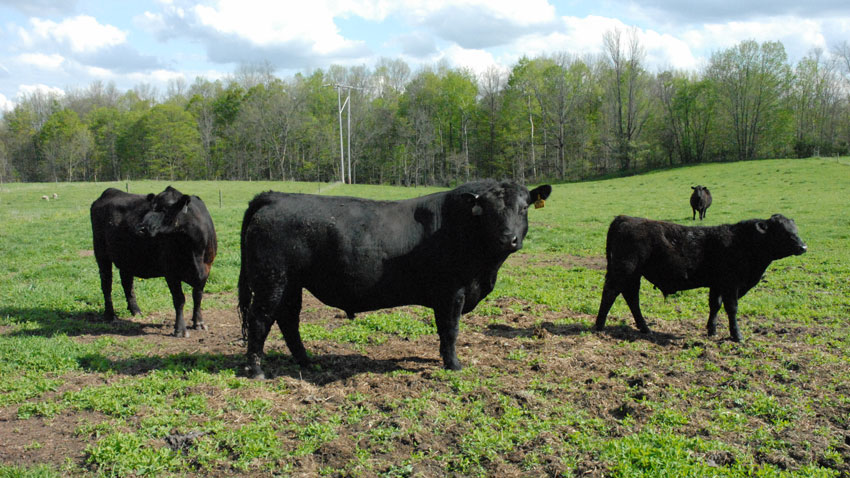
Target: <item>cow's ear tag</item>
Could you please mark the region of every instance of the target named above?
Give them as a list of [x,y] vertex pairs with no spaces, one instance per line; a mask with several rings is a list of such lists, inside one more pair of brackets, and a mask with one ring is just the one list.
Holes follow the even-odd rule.
[[538,195],[536,200],[534,203],[535,210],[536,209],[543,208],[545,204],[545,200],[539,195]]

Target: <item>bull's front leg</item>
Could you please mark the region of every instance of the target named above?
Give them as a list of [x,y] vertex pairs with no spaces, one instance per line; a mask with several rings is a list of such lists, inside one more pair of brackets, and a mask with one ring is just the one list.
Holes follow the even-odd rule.
[[709,288],[709,315],[707,325],[707,335],[712,336],[716,334],[716,323],[717,315],[720,309],[722,300],[719,291],[714,288]]
[[175,325],[173,335],[176,337],[188,337],[189,335],[188,330],[187,332],[183,314],[183,309],[185,302],[185,296],[182,289],[182,284],[180,279],[172,277],[165,277],[171,294],[176,316]]
[[444,368],[450,370],[461,370],[462,366],[459,361],[456,354],[456,343],[458,334],[460,317],[465,301],[465,296],[463,290],[458,290],[449,301],[434,308],[435,320],[440,341],[440,354],[444,362]]
[[733,341],[738,342],[742,342],[742,337],[737,324],[738,294],[737,290],[733,290],[728,293],[724,293],[722,297],[724,308],[728,316],[730,336]]
[[193,286],[192,296],[193,300],[193,307],[192,324],[191,328],[197,330],[206,330],[207,328],[203,320],[201,309],[201,304],[204,292],[205,280],[198,286]]

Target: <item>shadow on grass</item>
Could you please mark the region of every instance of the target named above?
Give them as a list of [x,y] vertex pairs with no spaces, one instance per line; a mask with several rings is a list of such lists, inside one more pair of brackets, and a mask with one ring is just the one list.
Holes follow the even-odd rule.
[[[439,367],[440,360],[406,357],[395,359],[371,359],[363,355],[349,354],[345,355],[335,354],[322,355],[313,359],[313,366],[309,368],[301,368],[286,354],[272,352],[267,354],[263,364],[266,376],[272,379],[284,376],[306,381],[316,385],[323,385],[343,380],[365,373],[384,374],[399,371],[414,373],[424,371],[425,367],[411,367],[410,363],[416,364],[435,363]],[[113,359],[95,352],[78,358],[79,366],[87,371],[99,373],[109,372],[127,375],[142,375],[158,370],[181,372],[201,371],[212,374],[230,370],[235,371],[237,376],[245,378],[247,371],[245,354],[181,353],[163,356],[151,356]]]
[[4,318],[7,323],[19,324],[27,322],[38,323],[38,327],[27,327],[5,334],[7,336],[36,336],[51,337],[59,334],[70,336],[88,335],[97,336],[101,335],[136,336],[145,335],[151,332],[145,330],[150,328],[159,329],[168,325],[166,324],[148,324],[119,319],[111,322],[102,320],[102,314],[94,312],[70,312],[61,310],[42,308],[16,308],[0,307],[0,318]]
[[604,334],[616,339],[632,342],[639,340],[648,341],[660,345],[665,346],[683,338],[679,335],[655,331],[648,333],[643,333],[633,327],[624,324],[607,326],[602,332],[596,332],[593,326],[580,323],[558,324],[547,321],[533,327],[513,327],[503,324],[490,324],[484,332],[485,335],[506,338],[524,338],[540,336],[541,331],[560,336],[575,336],[587,333],[595,333]]

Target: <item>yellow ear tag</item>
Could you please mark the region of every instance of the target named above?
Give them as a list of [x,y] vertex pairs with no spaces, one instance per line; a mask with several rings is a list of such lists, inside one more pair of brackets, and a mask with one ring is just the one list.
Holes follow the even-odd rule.
[[545,204],[545,200],[538,196],[537,200],[534,203],[535,210],[536,209],[543,208]]

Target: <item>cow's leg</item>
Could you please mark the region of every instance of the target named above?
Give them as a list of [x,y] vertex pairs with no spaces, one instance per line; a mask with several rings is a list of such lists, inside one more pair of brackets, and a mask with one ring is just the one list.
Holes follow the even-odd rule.
[[290,285],[285,288],[282,299],[278,306],[276,313],[277,322],[286,343],[295,361],[302,367],[309,367],[311,363],[301,338],[299,329],[300,321],[300,314],[302,303],[302,291],[301,287],[295,287]]
[[128,309],[132,316],[140,315],[141,313],[139,306],[138,306],[134,290],[134,278],[133,274],[124,270],[119,270],[119,273],[127,304]]
[[723,294],[722,299],[725,310],[728,316],[730,336],[733,341],[738,342],[742,341],[742,337],[738,327],[736,315],[737,315],[738,303],[738,298],[737,291],[733,291],[728,294]]
[[641,312],[639,299],[640,281],[640,276],[637,277],[629,280],[625,285],[622,292],[624,298],[634,318],[637,327],[641,332],[646,333],[651,332]]
[[248,329],[247,356],[250,377],[256,379],[266,379],[262,368],[263,348],[269,332],[275,320],[274,312],[280,302],[282,287],[272,286],[254,291],[254,297],[249,308],[247,317]]
[[176,316],[175,325],[173,335],[176,337],[190,337],[186,327],[183,315],[183,309],[185,302],[185,296],[182,289],[182,283],[179,278],[165,277],[171,294]]
[[199,286],[193,286],[192,294],[193,302],[192,329],[206,330],[207,328],[203,321],[201,309],[201,305],[203,297],[205,284],[205,280]]
[[458,291],[451,300],[447,303],[434,308],[436,326],[440,340],[440,354],[444,362],[444,368],[450,370],[461,370],[462,366],[459,361],[456,355],[456,342],[458,334],[460,317],[465,301],[465,297],[462,291]]
[[696,221],[696,216],[697,210],[693,208],[692,209],[692,220]]
[[722,300],[720,293],[714,288],[709,288],[709,315],[707,325],[707,335],[712,336],[716,334],[716,319],[721,306]]
[[612,284],[607,274],[606,275],[600,305],[596,320],[595,327],[597,331],[603,330],[607,319],[607,316],[612,306],[620,292],[620,290]]

